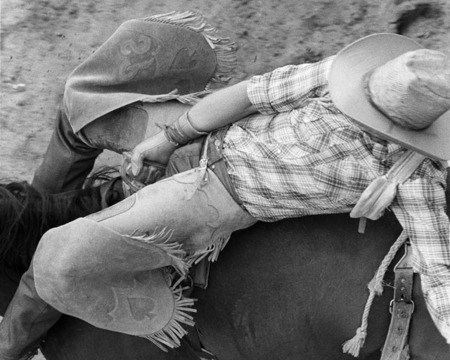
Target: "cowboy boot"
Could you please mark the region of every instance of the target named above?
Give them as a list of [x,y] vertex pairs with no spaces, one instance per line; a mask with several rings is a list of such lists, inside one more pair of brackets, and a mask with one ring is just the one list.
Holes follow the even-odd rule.
[[59,319],[61,314],[46,303],[39,297],[36,291],[34,280],[33,269],[32,264],[29,269],[22,277],[18,288],[0,324],[0,359],[5,360],[23,360],[30,359],[36,354],[40,343],[47,332]]
[[73,131],[65,113],[61,108],[57,113],[56,125],[45,155],[42,163],[35,172],[32,182],[32,186],[41,192],[51,194],[64,192],[81,188],[86,178],[92,169],[96,159],[102,150],[91,147],[82,141]]

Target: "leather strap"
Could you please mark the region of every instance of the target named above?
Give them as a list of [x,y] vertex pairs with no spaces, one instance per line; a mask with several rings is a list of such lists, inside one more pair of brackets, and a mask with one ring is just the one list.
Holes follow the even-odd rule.
[[199,263],[194,265],[191,269],[192,279],[193,277],[194,286],[198,287],[204,290],[206,290],[208,286],[209,275],[210,271],[210,260],[209,262],[207,258],[203,258]]
[[394,287],[394,297],[391,303],[391,312],[392,316],[387,338],[385,342],[380,360],[398,360],[402,359],[403,350],[407,343],[409,328],[414,308],[414,303],[412,300],[413,278],[413,269],[411,263],[411,246],[409,240],[405,244],[405,253],[394,269],[395,274]]

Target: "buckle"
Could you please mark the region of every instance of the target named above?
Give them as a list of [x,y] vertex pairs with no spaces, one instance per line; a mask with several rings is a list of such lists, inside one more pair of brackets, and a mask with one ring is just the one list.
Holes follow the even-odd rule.
[[406,302],[403,300],[399,301],[395,301],[393,298],[390,302],[389,307],[389,311],[391,315],[393,314],[394,302],[406,304],[404,305],[412,305],[412,309],[411,314],[415,311],[415,305],[414,301],[411,300],[411,302]]

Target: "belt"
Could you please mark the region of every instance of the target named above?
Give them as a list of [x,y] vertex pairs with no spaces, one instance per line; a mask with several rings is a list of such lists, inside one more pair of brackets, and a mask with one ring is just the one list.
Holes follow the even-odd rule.
[[235,190],[235,188],[229,176],[227,167],[222,153],[223,145],[223,141],[229,127],[228,125],[208,135],[204,140],[202,152],[202,158],[200,161],[204,160],[203,157],[206,156],[207,164],[208,168],[213,171],[236,202],[242,207],[242,202]]

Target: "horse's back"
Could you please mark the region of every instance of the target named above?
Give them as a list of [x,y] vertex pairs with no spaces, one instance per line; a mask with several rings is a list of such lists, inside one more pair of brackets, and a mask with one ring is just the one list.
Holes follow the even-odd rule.
[[[218,356],[220,360],[260,360],[271,359],[296,360],[300,359],[317,360],[353,359],[342,353],[341,344],[353,336],[360,323],[368,293],[367,286],[384,256],[402,230],[391,213],[376,222],[369,222],[365,234],[357,233],[358,221],[350,218],[347,214],[290,219],[274,223],[259,223],[251,228],[234,234],[217,262],[211,266],[208,290],[196,289],[192,295],[200,300],[196,304],[198,311],[195,318],[200,330],[203,345]],[[64,316],[49,333],[43,349],[48,360],[84,360],[97,359],[120,360],[185,360],[190,358],[188,345],[184,341],[181,349],[166,354],[144,339],[97,329],[79,320]],[[416,360],[448,360],[448,347],[434,326],[426,309],[417,280],[414,289],[415,312],[412,320],[410,338],[412,358]],[[385,286],[384,296],[375,298],[369,318],[368,335],[360,356],[361,360],[379,359],[390,322],[389,305],[393,292],[391,286]],[[391,269],[385,279],[388,285],[394,280]]]
[[[202,340],[207,348],[221,355],[220,359],[329,359],[344,359],[341,344],[354,336],[356,329],[360,326],[362,314],[368,294],[367,286],[390,247],[402,230],[392,215],[386,217],[381,221],[369,223],[365,234],[357,233],[358,222],[347,215],[320,216],[287,220],[274,224],[261,223],[252,228],[235,235],[221,256],[219,263],[212,265],[210,285],[207,291],[197,291],[198,311],[197,322],[204,335]],[[360,359],[378,359],[385,340],[390,320],[389,305],[393,292],[391,287],[385,287],[385,295],[375,299],[369,319],[369,331]],[[420,324],[421,329],[413,325],[412,336],[415,342],[420,333],[422,346],[426,337],[433,345],[427,349],[441,355],[434,357],[423,357],[425,347],[412,346],[418,355],[415,359],[444,359],[445,342],[432,323],[419,290],[416,293],[416,324]],[[391,270],[385,279],[389,283],[393,283],[393,274]]]
[[[399,224],[391,214],[376,222],[369,222],[365,234],[357,233],[358,221],[350,218],[347,214],[290,219],[274,223],[259,223],[251,228],[234,234],[217,262],[211,266],[208,290],[195,289],[193,296],[198,298],[196,319],[203,345],[218,356],[220,360],[297,360],[352,359],[351,355],[343,355],[341,344],[353,337],[360,323],[368,293],[367,286],[383,258],[401,231]],[[97,359],[100,354],[109,360],[186,359],[182,350],[165,354],[145,340],[93,328],[83,322],[65,317],[49,334],[45,350],[49,360]],[[411,348],[415,360],[443,360],[448,358],[448,347],[431,321],[416,281],[414,296],[416,307],[411,329]],[[369,318],[368,336],[360,355],[360,360],[379,359],[390,322],[389,304],[393,293],[391,286],[385,286],[384,296],[375,298]],[[385,279],[388,285],[393,283],[393,274],[390,270]]]

